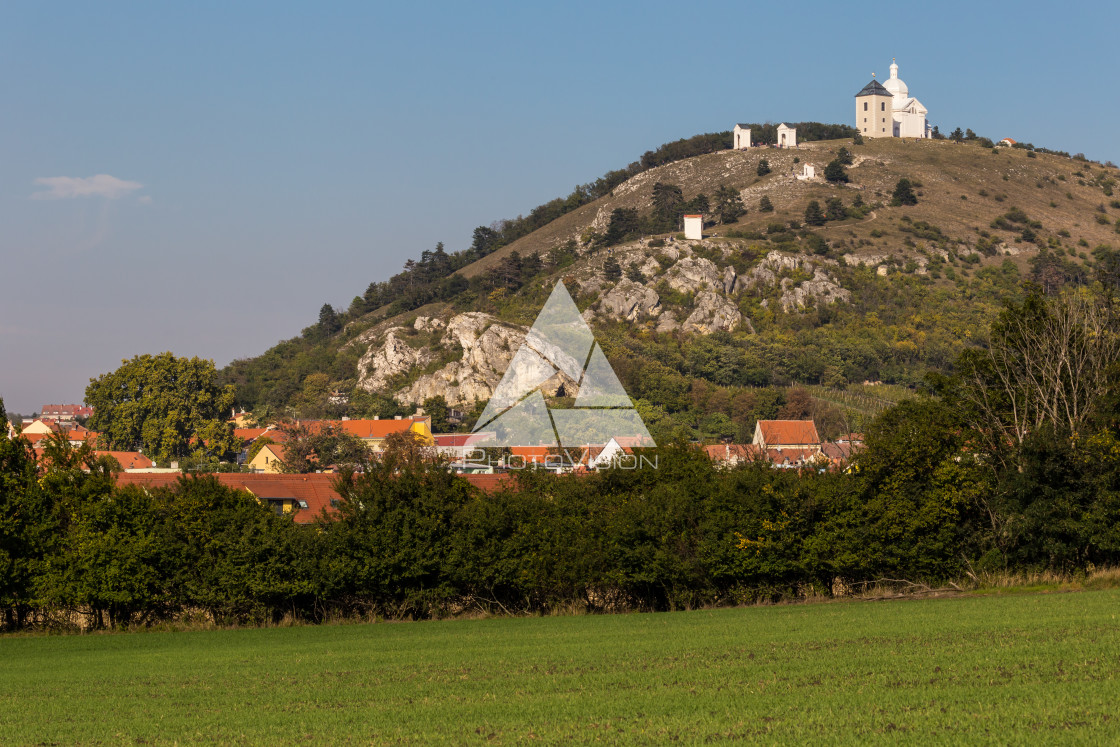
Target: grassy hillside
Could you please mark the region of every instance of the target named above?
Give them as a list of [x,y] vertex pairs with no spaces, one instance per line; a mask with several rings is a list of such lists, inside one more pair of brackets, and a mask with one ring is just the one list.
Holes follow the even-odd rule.
[[[877,410],[846,405],[838,395],[866,380],[914,388],[929,370],[947,370],[963,348],[981,340],[991,318],[1027,279],[1051,288],[1094,281],[1094,267],[1120,243],[1120,203],[1112,193],[1119,175],[1115,167],[1018,148],[985,148],[976,142],[869,140],[860,146],[842,140],[809,142],[794,150],[715,151],[645,170],[513,242],[450,255],[426,253],[415,268],[355,299],[348,311],[314,325],[256,359],[235,362],[225,372],[245,406],[276,414],[330,414],[324,400],[331,389],[353,393],[347,414],[387,414],[408,408],[392,401],[406,388],[462,355],[436,336],[408,330],[418,316],[446,319],[461,312],[481,312],[502,323],[529,325],[554,282],[563,278],[582,309],[591,309],[595,332],[632,396],[661,424],[661,432],[706,438],[747,433],[756,417],[819,415],[791,400],[790,385],[823,386],[809,400],[838,424]],[[603,312],[602,297],[619,282],[608,277],[610,260],[658,296],[658,314],[671,310],[679,322],[692,312],[704,283],[676,291],[665,286],[678,260],[686,258],[732,269],[746,282],[720,294],[745,320],[733,329],[707,334],[659,325],[656,318],[623,319]],[[731,225],[709,224],[704,242],[669,242],[676,256],[668,257],[660,239],[631,233],[620,245],[602,246],[614,214],[631,210],[643,220],[651,220],[653,188],[658,183],[678,186],[686,202],[728,186],[739,193],[747,213]],[[361,379],[357,360],[383,343],[386,332],[395,327],[409,332],[404,343],[425,353],[427,361],[377,389]],[[832,184],[819,177],[842,146],[852,153],[848,184]],[[813,200],[826,209],[830,199],[842,215],[819,226],[806,226],[806,209]],[[912,181],[918,204],[892,206],[892,192],[902,178]],[[833,302],[810,282],[822,279],[847,298]],[[815,166],[818,179],[803,181],[795,177],[807,163]],[[767,266],[773,270],[765,283],[756,279]],[[771,172],[758,175],[764,158]],[[764,197],[774,210],[760,210]]]
[[772,743],[1031,742],[1111,743],[1120,738],[1115,663],[1120,637],[1114,618],[1120,592],[983,596],[882,603],[856,602],[651,614],[564,617],[150,634],[15,638],[4,640],[6,676],[0,682],[0,730],[11,743],[134,742],[361,743],[667,742],[742,739]]

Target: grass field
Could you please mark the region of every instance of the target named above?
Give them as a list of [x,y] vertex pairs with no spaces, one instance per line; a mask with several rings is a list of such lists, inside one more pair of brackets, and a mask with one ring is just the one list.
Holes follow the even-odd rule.
[[833,603],[672,613],[307,627],[175,633],[0,638],[0,741],[5,743],[288,742],[662,742],[740,739],[771,742],[1116,743],[1120,738],[1120,590],[1072,593],[992,595],[906,601]]

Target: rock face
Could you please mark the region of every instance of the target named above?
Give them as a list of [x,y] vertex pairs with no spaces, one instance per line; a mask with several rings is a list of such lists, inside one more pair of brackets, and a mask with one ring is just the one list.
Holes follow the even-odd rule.
[[737,308],[730,300],[711,291],[703,290],[697,294],[694,309],[684,322],[682,329],[687,332],[706,334],[717,331],[730,331],[739,327],[743,320],[742,315]]
[[660,301],[657,293],[652,289],[634,282],[628,279],[623,279],[608,293],[601,297],[599,309],[602,313],[615,319],[633,321],[656,316],[660,307]]
[[425,349],[416,349],[406,345],[397,335],[404,330],[398,326],[388,330],[383,345],[378,348],[371,346],[358,362],[358,385],[369,392],[383,391],[393,377],[409,372],[413,367],[426,365],[430,360],[430,353]]
[[841,287],[825,273],[818,269],[815,274],[813,279],[805,281],[795,286],[792,280],[788,278],[782,280],[783,292],[780,301],[783,310],[787,312],[810,305],[815,302],[829,304],[839,301],[850,301],[851,292]]
[[685,293],[696,293],[704,289],[723,289],[724,281],[718,268],[711,260],[699,257],[684,257],[675,263],[665,274],[666,281],[672,289]]
[[[472,312],[454,316],[445,324],[438,320],[430,320],[423,325],[425,331],[446,328],[438,346],[460,356],[438,370],[421,376],[410,385],[392,393],[402,403],[418,405],[430,397],[443,396],[450,405],[472,405],[476,401],[487,402],[518,350],[526,341],[527,329],[501,323],[489,314]],[[402,327],[389,329],[381,346],[372,346],[359,362],[359,386],[369,392],[385,392],[393,377],[427,365],[437,358],[428,348],[415,349],[405,344],[399,337]],[[547,396],[560,396],[576,390],[575,381],[562,373],[552,377],[540,387]],[[558,355],[555,350],[544,350],[554,356]]]
[[422,376],[409,386],[394,394],[402,402],[420,404],[429,397],[443,396],[449,404],[471,404],[476,400],[487,401],[525,336],[525,330],[501,324],[493,317],[485,313],[472,312],[454,316],[446,323],[446,330],[440,342],[445,349],[461,351],[461,357],[432,373]]

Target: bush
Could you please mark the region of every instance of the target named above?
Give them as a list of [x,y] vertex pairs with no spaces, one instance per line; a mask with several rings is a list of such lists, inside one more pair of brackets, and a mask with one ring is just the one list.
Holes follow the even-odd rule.
[[771,169],[767,159],[762,159],[759,163],[756,170],[757,176],[761,177],[771,173]]
[[760,198],[759,207],[759,211],[763,213],[769,213],[774,211],[774,207],[769,197],[764,195]]
[[826,180],[832,183],[849,183],[849,176],[842,164],[838,159],[834,159],[825,167],[824,176]]
[[892,206],[909,206],[916,205],[918,201],[912,190],[912,184],[910,180],[906,178],[901,178],[896,185],[892,197]]

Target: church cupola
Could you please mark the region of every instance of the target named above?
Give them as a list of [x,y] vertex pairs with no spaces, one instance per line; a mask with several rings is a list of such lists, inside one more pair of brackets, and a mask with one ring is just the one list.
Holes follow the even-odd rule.
[[908,88],[904,82],[898,77],[898,66],[895,58],[892,58],[892,63],[890,67],[890,77],[884,86],[895,98],[904,98],[908,97]]

